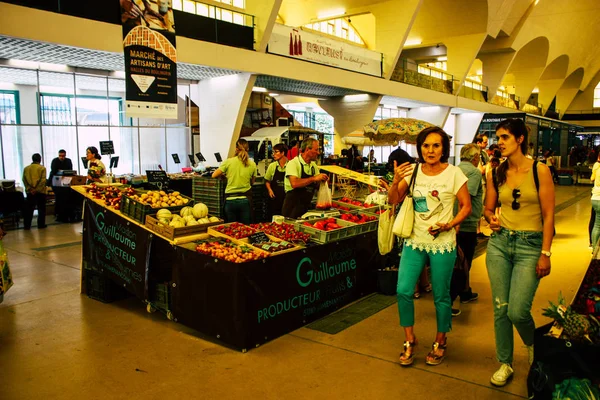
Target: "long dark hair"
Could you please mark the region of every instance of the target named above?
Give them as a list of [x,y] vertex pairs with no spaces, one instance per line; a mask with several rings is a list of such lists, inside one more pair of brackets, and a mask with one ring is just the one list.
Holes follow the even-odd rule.
[[91,154],[93,154],[95,159],[99,160],[101,159],[101,155],[99,153],[97,148],[93,146],[91,146],[87,148],[86,151],[89,150]]
[[[523,155],[528,155],[528,136],[529,130],[522,119],[512,119],[507,119],[500,122],[496,127],[496,133],[500,129],[504,129],[510,134],[514,136],[516,140],[523,137],[523,141],[521,142],[520,147]],[[497,181],[499,186],[506,182],[506,176],[509,165],[508,162],[502,162],[497,168]]]
[[422,130],[417,137],[417,144],[418,162],[423,163],[425,162],[423,158],[422,153],[421,147],[425,141],[428,136],[433,133],[436,133],[440,135],[442,139],[442,155],[440,159],[440,163],[445,163],[448,161],[450,150],[450,140],[448,135],[441,127],[434,126]]

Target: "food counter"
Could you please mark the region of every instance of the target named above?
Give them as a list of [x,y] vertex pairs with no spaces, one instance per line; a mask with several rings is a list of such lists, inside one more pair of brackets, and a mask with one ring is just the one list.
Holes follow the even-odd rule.
[[266,233],[248,237],[251,228],[220,224],[207,227],[207,231],[181,237],[169,238],[112,206],[115,202],[87,192],[85,187],[75,187],[76,191],[86,198],[85,204],[82,267],[82,293],[106,302],[121,298],[125,290],[148,305],[148,311],[158,307],[171,319],[197,330],[211,339],[243,351],[253,348],[320,318],[361,297],[374,291],[376,287],[376,269],[380,261],[375,231],[361,233],[355,229],[352,236],[342,237],[332,242],[321,244],[310,242],[303,245],[291,244],[281,237],[293,240],[298,232],[289,226],[277,226],[267,223],[254,227]]

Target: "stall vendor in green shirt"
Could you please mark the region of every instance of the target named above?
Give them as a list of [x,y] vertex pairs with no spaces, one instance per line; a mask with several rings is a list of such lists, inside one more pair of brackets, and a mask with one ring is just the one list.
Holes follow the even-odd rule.
[[270,198],[270,207],[269,212],[271,216],[276,215],[281,215],[283,204],[285,197],[285,187],[286,167],[288,160],[286,156],[287,146],[281,143],[273,146],[273,162],[269,165],[265,174],[265,185]]
[[308,138],[302,141],[299,155],[287,163],[286,169],[285,190],[286,194],[282,210],[282,214],[286,217],[296,219],[300,217],[309,210],[311,203],[317,184],[328,180],[327,175],[320,173],[316,161],[320,152],[318,139]]

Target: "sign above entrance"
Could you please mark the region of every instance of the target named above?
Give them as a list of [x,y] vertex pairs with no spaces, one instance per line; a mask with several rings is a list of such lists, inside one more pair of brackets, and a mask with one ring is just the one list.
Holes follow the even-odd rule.
[[268,52],[299,59],[380,77],[382,76],[382,54],[374,51],[313,33],[279,24],[275,24],[268,45]]

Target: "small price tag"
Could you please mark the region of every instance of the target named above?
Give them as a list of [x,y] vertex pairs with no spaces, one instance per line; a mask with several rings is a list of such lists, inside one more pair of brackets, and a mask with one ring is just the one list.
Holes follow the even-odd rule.
[[248,237],[250,244],[269,242],[270,242],[270,240],[266,235],[264,232],[258,232],[254,234],[253,234]]

